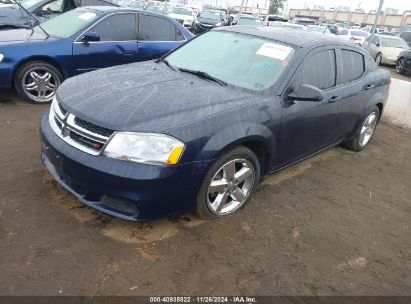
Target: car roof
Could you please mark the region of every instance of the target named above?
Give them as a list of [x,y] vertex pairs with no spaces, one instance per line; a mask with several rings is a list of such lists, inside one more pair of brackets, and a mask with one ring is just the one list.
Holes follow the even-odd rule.
[[[242,26],[238,27],[232,26],[234,27],[220,27],[213,30],[214,31],[221,31],[234,32],[252,35],[264,38],[270,39],[300,47],[303,47],[309,45],[326,45],[331,44],[345,45],[349,44],[343,41],[343,40],[328,36],[319,36],[318,33],[315,33],[307,31],[298,31],[291,29],[275,27]],[[350,46],[355,47],[354,44],[350,44]]]

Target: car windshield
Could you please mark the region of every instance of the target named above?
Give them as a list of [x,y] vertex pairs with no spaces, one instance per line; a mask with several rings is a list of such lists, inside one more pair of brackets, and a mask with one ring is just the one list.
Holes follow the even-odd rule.
[[[102,15],[102,12],[89,9],[82,8],[78,8],[50,19],[41,24],[41,27],[50,35],[62,38],[67,38],[72,36],[79,31],[84,27],[92,22]],[[34,28],[41,31],[38,26]]]
[[[242,88],[254,91],[263,91],[273,86],[287,68],[296,51],[294,47],[280,42],[259,37],[230,32],[217,31],[213,31],[204,34],[190,41],[166,57],[166,59],[170,65],[176,68],[189,69],[195,71],[201,71],[229,84]],[[198,54],[207,54],[207,56],[198,56]],[[221,51],[215,52],[216,48]]]
[[218,12],[207,11],[203,11],[199,16],[199,17],[207,19],[219,20],[220,18],[220,13]]
[[43,0],[23,0],[18,2],[26,9],[30,9],[29,8],[34,6],[40,3],[41,2],[45,1]]
[[256,26],[262,25],[262,21],[259,19],[255,18],[251,18],[241,17],[241,18],[238,23],[238,25],[258,25]]
[[351,35],[353,36],[357,36],[366,37],[370,36],[368,32],[362,31],[351,31]]
[[186,8],[178,7],[174,7],[171,11],[171,13],[176,14],[183,15],[192,16],[192,10]]
[[387,47],[400,48],[407,49],[409,48],[407,43],[402,39],[392,39],[382,38],[382,45],[383,47]]

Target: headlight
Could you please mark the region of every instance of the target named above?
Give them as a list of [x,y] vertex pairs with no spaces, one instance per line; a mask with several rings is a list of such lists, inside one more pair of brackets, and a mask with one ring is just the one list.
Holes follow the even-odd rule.
[[185,144],[177,139],[170,136],[161,134],[143,133],[117,132],[112,138],[107,145],[103,153],[103,155],[114,158],[131,161],[142,163],[155,164],[162,164],[173,165],[178,162],[184,150]]
[[2,54],[0,54],[0,61],[1,63],[4,58],[4,55]]

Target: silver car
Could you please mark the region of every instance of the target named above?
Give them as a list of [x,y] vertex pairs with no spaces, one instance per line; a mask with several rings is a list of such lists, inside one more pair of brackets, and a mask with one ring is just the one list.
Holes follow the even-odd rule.
[[407,43],[402,38],[393,36],[382,35],[376,34],[376,35],[368,37],[365,41],[362,46],[367,49],[378,65],[382,64],[395,65],[397,60],[398,55],[405,49],[409,48]]

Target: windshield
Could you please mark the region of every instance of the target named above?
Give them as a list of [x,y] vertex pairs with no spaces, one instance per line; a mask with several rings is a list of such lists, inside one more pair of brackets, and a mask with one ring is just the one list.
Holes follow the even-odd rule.
[[[229,84],[242,88],[254,91],[260,91],[265,90],[273,86],[287,68],[289,62],[294,55],[295,49],[291,46],[276,41],[248,35],[237,33],[218,31],[213,31],[204,34],[190,41],[166,57],[170,65],[176,68],[181,68],[204,72]],[[206,54],[208,55],[199,57],[198,54]],[[214,52],[217,48],[220,52]]]
[[239,20],[238,25],[255,25],[253,26],[258,25],[256,26],[262,25],[262,21],[260,19],[248,18],[243,17]]
[[387,47],[400,48],[407,49],[409,48],[407,43],[402,39],[392,39],[382,38],[382,45],[383,47]]
[[220,20],[220,13],[218,12],[207,11],[203,11],[199,16],[199,17],[207,19]]
[[29,9],[29,8],[38,4],[43,1],[45,0],[23,0],[19,2],[25,9]]
[[152,12],[163,13],[164,11],[164,6],[162,5],[155,5],[151,4],[153,5],[148,5],[146,8],[147,11]]
[[171,13],[176,14],[183,15],[192,16],[192,10],[186,8],[178,7],[174,7],[171,12]]
[[[60,15],[48,20],[41,24],[41,27],[50,35],[62,38],[67,38],[72,36],[86,26],[98,18],[103,12],[83,8],[85,9],[76,9]],[[37,26],[36,29],[40,30]]]

